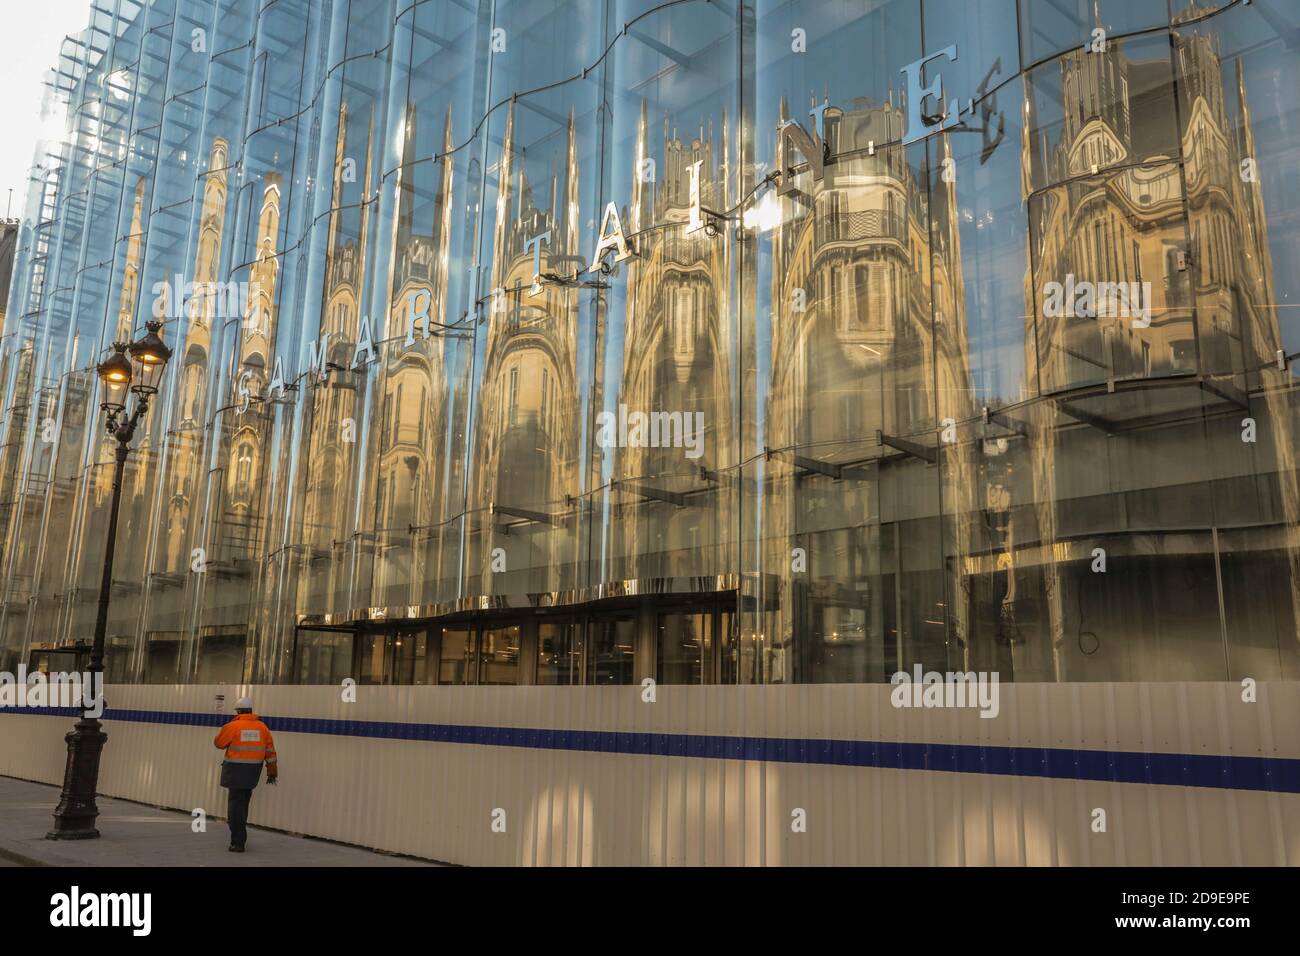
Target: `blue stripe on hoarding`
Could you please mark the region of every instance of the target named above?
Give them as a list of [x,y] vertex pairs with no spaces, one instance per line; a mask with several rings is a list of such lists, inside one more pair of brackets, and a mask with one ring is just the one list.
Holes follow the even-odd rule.
[[[694,734],[595,731],[262,716],[272,731],[541,749],[742,760],[1104,781],[1124,783],[1300,793],[1300,760],[1286,758],[880,741],[725,736]],[[230,719],[229,715],[201,713],[108,708],[104,720],[219,727]],[[28,713],[76,718],[80,712],[72,708],[0,709],[0,713]]]

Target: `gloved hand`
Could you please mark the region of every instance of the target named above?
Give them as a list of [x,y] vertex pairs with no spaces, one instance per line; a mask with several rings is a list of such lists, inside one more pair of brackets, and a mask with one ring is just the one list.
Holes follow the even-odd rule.
[[276,785],[278,778],[276,775],[268,775],[267,780],[268,785]]

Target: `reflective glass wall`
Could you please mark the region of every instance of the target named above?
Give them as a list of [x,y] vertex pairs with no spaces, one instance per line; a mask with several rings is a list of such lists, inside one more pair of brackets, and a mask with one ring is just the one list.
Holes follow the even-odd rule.
[[1300,418],[1292,366],[1300,347],[1300,11],[1274,0],[94,0],[87,29],[65,43],[50,80],[48,139],[37,151],[0,350],[0,669],[92,638],[114,468],[94,365],[156,317],[175,355],[126,465],[107,637],[110,680],[160,682],[370,680],[508,683],[885,681],[898,669],[985,670],[1019,681],[1293,679],[1300,676]]

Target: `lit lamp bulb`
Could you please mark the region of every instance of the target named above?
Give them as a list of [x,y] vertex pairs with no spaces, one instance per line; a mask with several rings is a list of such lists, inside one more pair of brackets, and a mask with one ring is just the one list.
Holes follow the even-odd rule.
[[127,347],[124,343],[114,343],[113,354],[96,368],[103,390],[101,408],[111,417],[124,411],[127,391],[132,379],[132,370],[130,361],[125,354]]
[[131,389],[141,395],[152,395],[157,391],[165,367],[172,354],[170,349],[162,340],[159,334],[163,324],[155,319],[146,323],[146,334],[129,346],[129,351],[139,370],[139,380]]

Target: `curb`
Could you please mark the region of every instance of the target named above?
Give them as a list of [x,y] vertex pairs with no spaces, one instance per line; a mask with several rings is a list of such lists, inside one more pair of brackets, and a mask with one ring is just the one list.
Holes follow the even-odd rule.
[[0,859],[5,859],[20,866],[29,867],[48,867],[54,865],[49,863],[0,847]]
[[[276,834],[301,840],[370,853],[377,856],[410,861],[431,866],[445,867],[462,865],[379,848],[346,842],[302,832],[250,823],[249,830]],[[0,858],[24,867],[65,867],[96,866],[104,864],[84,864],[71,860],[64,862],[48,862],[13,851],[0,846]],[[97,791],[95,798],[116,801],[187,818],[189,812],[184,809],[113,795]],[[58,784],[0,773],[0,780],[10,780],[42,786],[57,792],[60,788]],[[227,817],[210,812],[207,816],[207,821],[226,822]],[[193,864],[161,864],[166,867],[185,867]],[[292,863],[279,864],[285,867],[294,867]]]

